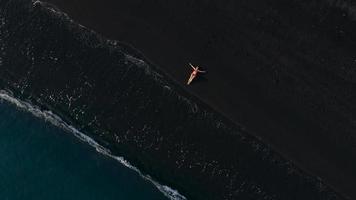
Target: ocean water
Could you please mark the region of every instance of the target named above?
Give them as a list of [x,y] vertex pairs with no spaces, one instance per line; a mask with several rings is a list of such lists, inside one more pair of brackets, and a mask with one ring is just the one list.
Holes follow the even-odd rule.
[[74,199],[99,199],[103,200],[120,199],[168,199],[152,183],[142,177],[137,173],[121,164],[114,159],[99,153],[91,146],[77,138],[71,133],[53,125],[40,118],[35,117],[29,112],[24,111],[9,103],[2,101],[0,105],[0,193],[1,199]]

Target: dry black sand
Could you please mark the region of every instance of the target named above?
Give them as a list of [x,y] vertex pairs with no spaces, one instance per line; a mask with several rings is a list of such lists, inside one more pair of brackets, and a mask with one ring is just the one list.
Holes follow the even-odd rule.
[[[356,199],[356,148],[356,118],[356,70],[355,39],[356,24],[353,20],[354,13],[347,6],[320,1],[301,1],[297,2],[271,1],[229,1],[222,3],[204,0],[196,1],[185,0],[172,2],[156,0],[135,1],[131,0],[90,1],[82,0],[47,0],[57,6],[75,20],[109,38],[125,42],[135,47],[153,63],[157,65],[189,91],[233,121],[246,127],[249,131],[307,172],[319,177],[339,192],[353,199]],[[190,86],[184,86],[190,72],[189,62],[203,67],[209,72]]]

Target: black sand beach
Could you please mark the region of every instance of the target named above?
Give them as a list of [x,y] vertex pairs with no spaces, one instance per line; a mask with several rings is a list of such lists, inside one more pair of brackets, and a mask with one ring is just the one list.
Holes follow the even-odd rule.
[[[238,2],[230,1],[223,3],[204,0],[167,2],[162,0],[89,2],[82,0],[48,0],[76,21],[108,38],[124,42],[140,50],[147,60],[157,66],[187,91],[231,120],[243,130],[256,137],[311,176],[329,186],[344,197],[352,199],[356,198],[356,163],[355,108],[356,96],[356,59],[353,33],[356,28],[352,9],[325,1],[311,2],[255,1]],[[252,181],[239,186],[251,189],[242,192],[238,189],[239,181],[231,183],[231,188],[236,189],[229,194],[225,186],[232,177],[227,178],[215,174],[211,177],[204,177],[199,167],[189,170],[190,164],[182,163],[183,168],[165,172],[157,172],[155,166],[150,166],[154,159],[159,160],[158,155],[166,156],[163,152],[147,151],[147,154],[136,160],[134,155],[140,153],[139,145],[132,142],[117,147],[136,164],[157,177],[165,183],[173,185],[181,191],[188,193],[188,197],[217,199],[222,198],[233,199],[235,193],[237,197],[248,199],[339,199],[328,196],[330,190],[321,186],[315,190],[315,181],[300,176],[285,165],[269,159],[273,153],[267,152],[267,159],[262,152],[259,157],[249,151],[243,152],[246,144],[235,137],[228,134],[230,127],[216,133],[224,135],[204,135],[212,125],[196,122],[192,127],[200,132],[192,138],[172,134],[174,139],[191,142],[196,146],[188,147],[210,158],[219,158],[219,170],[236,171]],[[113,130],[120,130],[115,125],[119,111],[126,111],[116,104],[101,111],[97,105],[115,101],[114,97],[102,96],[98,95],[95,99],[81,100],[93,107],[93,113],[104,113],[101,119],[109,124],[107,128]],[[52,91],[74,91],[61,88],[64,81],[43,76],[41,80],[33,79],[33,87],[23,89],[28,95],[45,96],[50,97]],[[101,77],[94,79],[98,85],[95,91],[102,94],[101,89],[107,89],[116,94],[116,90],[123,89],[118,85],[100,85],[100,78],[107,78],[111,83],[115,83],[115,71],[110,73],[108,69],[92,69],[88,67],[88,76],[100,72]],[[184,85],[190,73],[189,62],[203,67],[209,72],[189,86]],[[112,58],[107,55],[113,53],[99,48],[92,52],[102,53],[102,59],[88,58],[84,63],[102,63]],[[0,74],[2,80],[15,88],[27,87],[25,83],[7,75]],[[79,70],[74,72],[67,71],[70,88],[79,88],[80,84],[74,81],[82,74]],[[27,68],[7,69],[13,76],[25,77]],[[161,105],[160,98],[153,95],[146,104],[156,106]],[[192,176],[192,183],[187,183],[177,172]],[[182,133],[191,126],[182,126],[172,130]],[[175,168],[167,157],[162,166]],[[243,173],[246,169],[259,167],[253,174]],[[186,160],[195,159],[200,155],[191,153]],[[287,183],[280,181],[289,174],[293,174]],[[263,189],[245,185],[256,183]],[[309,185],[310,191],[303,190],[302,185]],[[187,190],[190,186],[196,188],[196,193]],[[177,179],[174,181],[164,176],[168,174]],[[25,66],[13,60],[12,65]],[[57,77],[67,76],[63,70]],[[136,153],[132,148],[123,148],[137,145]],[[112,116],[105,115],[104,111],[111,111]],[[53,107],[62,108],[57,101]],[[79,51],[78,57],[88,54]],[[114,140],[112,136],[107,136],[103,138]],[[46,74],[40,70],[34,74]],[[70,66],[77,66],[72,63],[64,63]],[[269,165],[260,166],[260,161]],[[293,193],[285,193],[289,188]],[[40,69],[47,70],[44,64]],[[241,154],[241,160],[235,156]],[[203,194],[212,190],[212,194]],[[175,156],[182,156],[179,152]],[[245,165],[239,162],[246,161]]]
[[[356,78],[355,38],[353,34],[356,29],[352,11],[326,1],[312,2],[306,1],[285,3],[281,1],[268,2],[252,1],[218,3],[211,1],[177,1],[173,2],[157,1],[127,1],[121,0],[111,1],[49,0],[78,22],[110,38],[128,43],[138,49],[152,62],[156,64],[185,88],[235,122],[244,126],[254,134],[303,169],[319,177],[338,191],[352,198],[356,198],[355,126]],[[190,71],[188,62],[204,67],[209,73],[190,86],[184,86]]]

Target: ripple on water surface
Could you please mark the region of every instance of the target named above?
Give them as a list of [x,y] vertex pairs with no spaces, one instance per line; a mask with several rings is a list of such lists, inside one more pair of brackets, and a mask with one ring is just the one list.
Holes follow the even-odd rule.
[[139,176],[136,172],[121,165],[113,159],[98,153],[88,145],[82,142],[67,132],[44,121],[18,109],[14,106],[0,101],[0,156],[2,161],[0,163],[0,196],[5,199],[109,199],[168,199],[153,184]]

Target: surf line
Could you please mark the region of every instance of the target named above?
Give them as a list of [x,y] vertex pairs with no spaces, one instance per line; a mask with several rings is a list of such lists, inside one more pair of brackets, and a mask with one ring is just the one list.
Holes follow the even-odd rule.
[[36,117],[45,120],[53,125],[73,134],[78,138],[84,142],[88,143],[88,144],[96,149],[96,151],[119,162],[120,163],[125,166],[139,174],[144,180],[148,181],[154,185],[158,190],[171,200],[187,200],[185,196],[181,195],[178,191],[173,189],[166,185],[162,185],[148,175],[142,173],[139,169],[132,165],[122,157],[111,154],[110,150],[104,147],[99,144],[93,139],[81,132],[71,125],[68,124],[64,121],[57,115],[50,111],[41,110],[40,108],[25,101],[20,100],[16,98],[9,92],[4,90],[0,90],[0,102],[5,101],[16,106],[18,109],[23,110],[32,114]]

